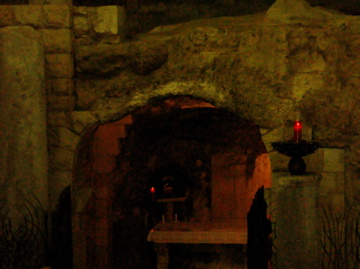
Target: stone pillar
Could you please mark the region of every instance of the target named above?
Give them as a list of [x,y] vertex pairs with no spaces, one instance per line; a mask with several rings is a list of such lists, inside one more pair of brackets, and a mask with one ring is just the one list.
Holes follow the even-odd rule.
[[46,111],[44,55],[44,49],[41,35],[30,26],[11,26],[0,29],[0,138],[0,194],[10,206],[19,206],[27,199],[36,204],[35,200],[31,197],[32,193],[38,198],[44,209],[48,210],[48,154],[47,150]]
[[277,267],[284,269],[304,268],[311,269],[316,269],[320,268],[319,251],[320,244],[319,243],[318,226],[321,222],[318,215],[317,209],[319,176],[315,174],[309,174],[301,176],[292,176],[287,173],[274,173],[273,186],[275,197],[275,210],[274,214],[276,221],[276,239],[275,243],[277,250]]

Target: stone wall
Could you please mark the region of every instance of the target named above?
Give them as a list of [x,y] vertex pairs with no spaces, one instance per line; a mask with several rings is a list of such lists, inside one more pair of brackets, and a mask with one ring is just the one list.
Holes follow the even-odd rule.
[[157,28],[132,40],[123,39],[126,33],[126,17],[123,7],[112,6],[92,8],[61,5],[0,6],[0,27],[11,26],[30,26],[42,34],[45,51],[46,80],[48,115],[48,139],[50,159],[50,170],[49,181],[53,208],[63,188],[72,184],[74,164],[77,158],[79,139],[97,124],[116,120],[154,100],[179,95],[185,95],[203,99],[240,117],[252,121],[262,129],[262,138],[268,150],[274,172],[285,172],[288,158],[274,152],[270,142],[291,139],[291,123],[297,111],[301,111],[305,134],[303,138],[319,140],[323,148],[305,158],[309,171],[323,175],[320,184],[320,196],[323,201],[341,211],[347,203],[352,201],[360,190],[359,171],[360,96],[357,91],[360,85],[359,50],[360,21],[358,17],[341,15],[318,8],[312,8],[299,0],[289,7],[284,1],[278,1],[267,13],[236,17],[205,19]]
[[[359,19],[355,17],[340,15],[304,4],[300,1],[293,7],[281,6],[281,0],[265,15],[255,15],[247,17],[227,18],[195,21],[173,26],[158,27],[148,34],[140,36],[137,40],[113,44],[95,43],[79,44],[76,48],[76,56],[78,76],[76,90],[78,98],[78,110],[89,111],[103,121],[116,119],[155,98],[172,95],[190,95],[202,98],[247,119],[251,119],[261,127],[270,153],[274,171],[286,171],[287,158],[273,151],[270,142],[291,139],[291,122],[295,116],[295,111],[301,110],[305,133],[304,139],[319,140],[325,149],[321,149],[315,154],[305,158],[310,172],[323,173],[324,195],[332,195],[332,199],[339,200],[346,183],[334,186],[341,176],[332,174],[345,172],[326,170],[323,165],[324,158],[333,152],[344,152],[358,134],[357,106],[359,99],[356,93],[359,75],[355,68],[357,61],[355,54],[357,43],[355,36],[358,31]],[[355,162],[351,149],[347,154]],[[290,14],[297,12],[297,7],[301,12],[295,17]],[[348,96],[355,96],[350,101]],[[348,169],[355,169],[347,165]]]

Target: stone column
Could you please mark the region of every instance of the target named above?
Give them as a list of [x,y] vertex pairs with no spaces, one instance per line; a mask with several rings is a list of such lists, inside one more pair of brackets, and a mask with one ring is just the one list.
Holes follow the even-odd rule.
[[[13,207],[21,205],[27,199],[36,204],[31,195],[33,194],[38,198],[44,209],[48,210],[48,154],[47,150],[46,111],[44,55],[44,49],[41,35],[30,26],[10,26],[0,29],[0,138],[0,198],[4,199],[9,206]],[[16,210],[11,210],[15,214]]]
[[318,269],[321,261],[319,259],[319,247],[318,226],[320,222],[317,211],[318,195],[318,190],[319,176],[315,174],[309,174],[301,176],[292,176],[287,173],[274,173],[273,183],[275,208],[274,216],[276,220],[276,239],[275,243],[277,250],[277,267],[284,269],[304,268],[311,269]]

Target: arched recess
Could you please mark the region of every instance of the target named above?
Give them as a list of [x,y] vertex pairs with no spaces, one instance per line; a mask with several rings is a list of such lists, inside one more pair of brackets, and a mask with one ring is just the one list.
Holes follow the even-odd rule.
[[151,268],[154,255],[148,247],[146,241],[147,231],[161,219],[162,209],[152,203],[149,189],[160,175],[165,176],[171,170],[183,175],[185,189],[189,192],[189,198],[183,206],[178,208],[179,220],[190,222],[216,222],[228,225],[246,225],[246,216],[255,193],[260,186],[270,187],[271,168],[265,145],[262,141],[259,126],[248,120],[239,118],[231,112],[218,108],[206,101],[187,96],[177,96],[154,100],[129,114],[120,117],[110,122],[94,124],[82,138],[78,148],[74,170],[74,180],[72,185],[74,268],[116,268],[116,264],[122,263],[123,268]]

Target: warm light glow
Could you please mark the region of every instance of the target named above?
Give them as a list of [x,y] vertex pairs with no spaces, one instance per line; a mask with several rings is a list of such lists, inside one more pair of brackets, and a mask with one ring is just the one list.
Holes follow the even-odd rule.
[[151,187],[150,189],[152,201],[153,200],[155,199],[155,187]]
[[294,121],[294,142],[300,142],[302,139],[302,122],[300,121]]

